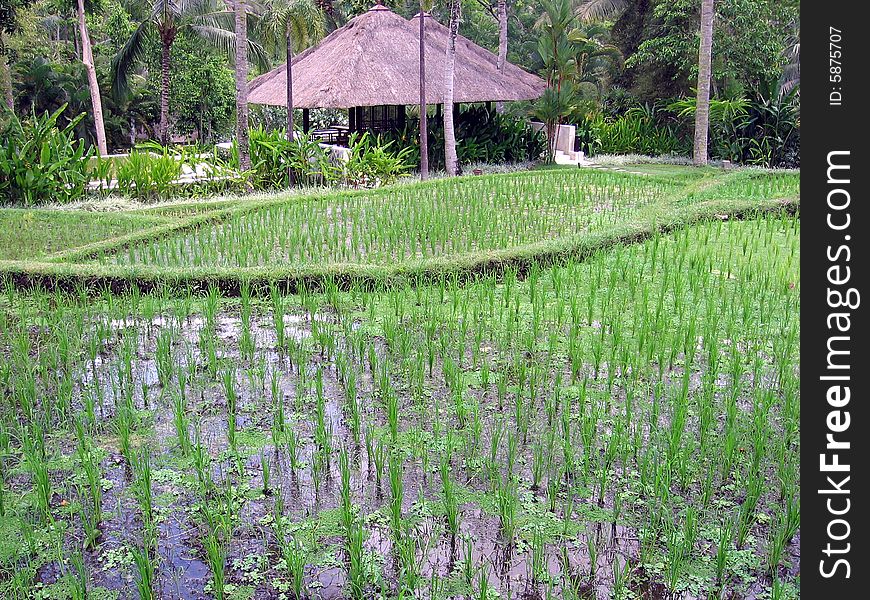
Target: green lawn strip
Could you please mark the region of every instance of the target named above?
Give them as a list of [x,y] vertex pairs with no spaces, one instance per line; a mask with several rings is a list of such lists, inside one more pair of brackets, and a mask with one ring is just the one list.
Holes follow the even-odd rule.
[[98,212],[75,210],[4,208],[0,210],[0,259],[16,260],[40,259],[55,253],[62,252],[85,243],[93,243],[110,238],[133,235],[169,221],[166,217],[139,215],[117,212]]
[[543,266],[560,263],[570,258],[582,258],[612,246],[639,242],[658,232],[666,232],[708,219],[748,218],[761,213],[799,211],[799,198],[767,200],[713,200],[685,206],[668,207],[655,205],[640,213],[636,219],[605,232],[579,234],[508,249],[465,254],[384,266],[357,264],[339,264],[305,267],[206,268],[202,267],[164,268],[142,265],[112,265],[0,260],[0,278],[8,279],[19,288],[37,287],[72,291],[83,288],[93,291],[110,290],[121,293],[134,285],[143,291],[159,288],[200,291],[216,286],[226,295],[238,294],[243,281],[247,281],[255,292],[264,293],[272,282],[291,292],[304,288],[315,291],[329,282],[343,288],[359,285],[376,289],[404,283],[428,283],[446,276],[469,280],[482,275],[499,274],[509,267],[522,272],[535,263]]

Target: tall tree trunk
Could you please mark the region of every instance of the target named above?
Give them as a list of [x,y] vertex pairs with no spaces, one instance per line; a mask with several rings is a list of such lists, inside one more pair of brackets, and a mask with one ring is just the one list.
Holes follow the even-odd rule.
[[9,64],[5,53],[0,52],[0,85],[2,88],[5,104],[10,110],[14,110],[14,98]]
[[165,34],[161,36],[162,47],[161,50],[161,82],[160,105],[160,119],[158,136],[161,144],[167,145],[169,141],[169,125],[168,121],[169,113],[170,68],[171,56],[171,45],[173,40],[171,36]]
[[240,170],[245,171],[250,170],[251,164],[248,125],[248,74],[246,0],[236,0],[235,7],[235,73],[237,114],[236,137]]
[[454,123],[454,81],[455,69],[456,41],[461,13],[461,7],[460,0],[450,0],[450,10],[449,33],[445,74],[445,84],[443,120],[444,124],[445,152],[445,162],[447,174],[452,177],[458,173],[458,164]]
[[288,23],[286,42],[286,94],[287,116],[287,140],[293,142],[294,122],[293,84],[292,75],[292,63],[293,55],[292,38],[290,28]]
[[[288,21],[286,36],[286,94],[287,116],[287,130],[286,134],[288,142],[292,143],[294,139],[294,113],[293,90],[292,70],[293,48],[290,24]],[[295,175],[292,166],[288,165],[288,179],[291,186],[295,184]]]
[[429,172],[428,147],[428,123],[426,93],[425,70],[425,15],[423,1],[421,0],[420,5],[419,23],[420,51],[420,120],[420,172],[421,180],[428,180]]
[[[497,68],[499,72],[503,74],[504,67],[507,60],[508,38],[507,0],[498,0],[497,7],[497,12],[499,28],[499,42],[497,62]],[[504,102],[496,102],[496,113],[504,113]]]
[[100,90],[94,63],[92,48],[86,22],[84,0],[77,0],[78,23],[82,49],[82,60],[86,71],[92,106],[96,141],[98,150],[102,157],[108,154]]
[[700,43],[699,48],[699,64],[695,120],[693,163],[697,166],[707,165],[708,160],[708,149],[707,145],[709,124],[710,91],[712,68],[712,55],[714,0],[702,0],[701,9]]

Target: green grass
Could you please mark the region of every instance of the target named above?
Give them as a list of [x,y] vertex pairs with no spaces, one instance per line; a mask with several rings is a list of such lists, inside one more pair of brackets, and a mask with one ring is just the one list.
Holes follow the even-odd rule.
[[120,212],[102,213],[89,211],[3,208],[0,212],[0,260],[15,260],[38,259],[59,251],[144,230],[157,225],[163,224],[168,220],[157,216],[136,215]]

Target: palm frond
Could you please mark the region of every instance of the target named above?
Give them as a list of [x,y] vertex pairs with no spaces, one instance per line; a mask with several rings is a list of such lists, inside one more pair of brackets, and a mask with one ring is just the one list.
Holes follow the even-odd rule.
[[577,7],[577,14],[583,21],[595,21],[606,20],[614,18],[621,14],[629,6],[630,0],[587,0]]
[[[190,30],[221,52],[227,55],[231,59],[235,57],[236,39],[234,31],[210,25],[198,24],[190,24]],[[261,44],[249,38],[247,42],[247,52],[249,60],[260,69],[265,70],[270,67],[270,57]]]
[[151,22],[146,20],[138,26],[124,45],[112,59],[111,66],[112,93],[115,98],[122,98],[130,92],[129,79],[129,74],[144,52],[145,48],[145,42]]

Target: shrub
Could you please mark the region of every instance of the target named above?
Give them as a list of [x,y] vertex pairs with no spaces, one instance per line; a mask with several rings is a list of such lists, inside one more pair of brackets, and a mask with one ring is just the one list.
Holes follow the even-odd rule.
[[[495,163],[520,163],[540,159],[546,150],[546,140],[543,133],[532,129],[523,119],[490,111],[481,106],[471,106],[459,112],[455,120],[456,125],[457,153],[461,165],[466,165],[480,162]],[[402,131],[383,134],[384,141],[393,141],[397,148],[410,148],[405,161],[412,165],[419,165],[419,120],[414,120]],[[429,169],[438,170],[444,168],[444,146],[443,123],[439,118],[429,118],[428,123]]]
[[345,166],[345,176],[348,184],[355,186],[371,186],[388,184],[394,182],[399,176],[408,172],[412,166],[407,159],[412,153],[412,148],[406,147],[393,151],[394,141],[383,142],[380,136],[375,137],[366,131],[360,136],[356,133],[352,134],[350,142],[350,156]]
[[[290,187],[295,184],[312,185],[325,185],[336,181],[339,176],[338,169],[331,157],[329,151],[308,135],[298,132],[292,142],[286,139],[286,130],[279,129],[268,131],[262,127],[257,127],[250,130],[251,171],[247,174],[249,183],[257,190],[280,189]],[[238,168],[238,151],[234,144],[230,163],[234,168]]]
[[88,181],[88,162],[93,150],[87,147],[84,141],[75,137],[74,129],[85,115],[79,115],[63,127],[58,127],[57,120],[66,108],[65,104],[53,113],[33,114],[29,119],[21,120],[10,112],[0,135],[6,142],[0,153],[0,202],[30,206],[51,201],[65,203],[79,199],[85,194]]
[[168,149],[162,149],[162,153],[158,154],[153,151],[154,146],[149,146],[148,149],[138,148],[132,151],[125,161],[118,163],[116,167],[117,188],[120,193],[141,199],[152,198],[165,198],[171,195],[172,190],[181,175],[182,169],[182,160],[170,153]]
[[578,126],[579,138],[582,150],[591,156],[597,153],[616,154],[641,154],[657,156],[687,153],[691,149],[686,136],[681,136],[677,124],[664,122],[659,110],[656,106],[647,105],[640,107],[632,107],[620,117],[606,117],[599,113],[581,120]]

